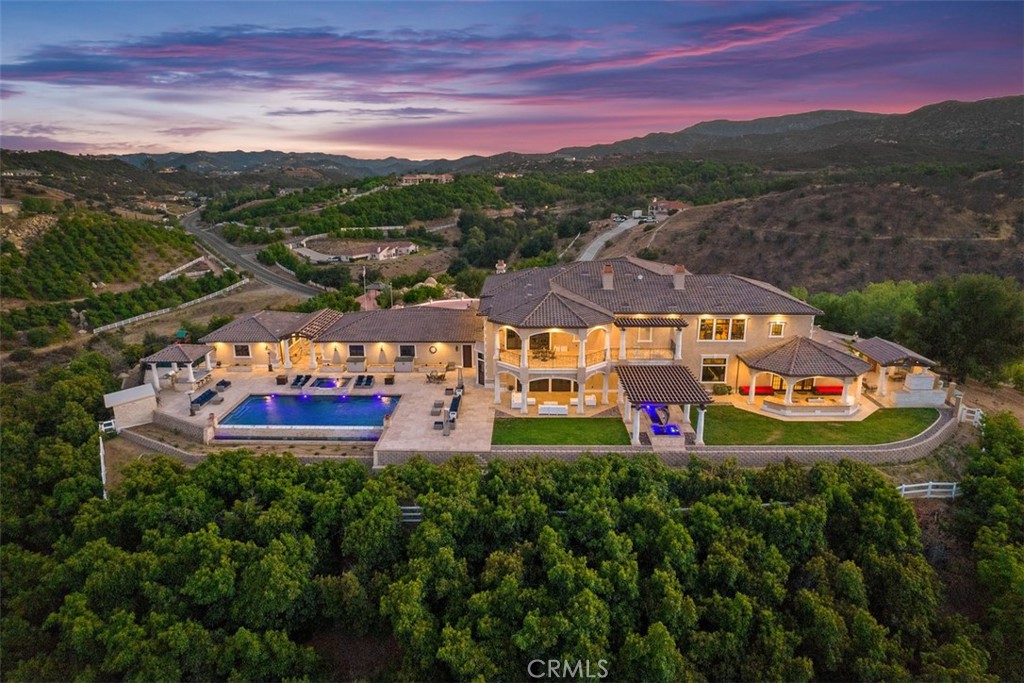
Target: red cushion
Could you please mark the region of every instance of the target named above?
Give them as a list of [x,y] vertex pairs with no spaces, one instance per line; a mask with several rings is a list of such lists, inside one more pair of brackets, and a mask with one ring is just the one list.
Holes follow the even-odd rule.
[[818,394],[841,395],[843,391],[843,387],[840,385],[825,385],[823,386],[815,386],[813,389],[814,393]]
[[[769,385],[756,385],[754,391],[755,395],[774,395],[775,391],[773,387]],[[749,385],[739,387],[740,393],[749,395]]]

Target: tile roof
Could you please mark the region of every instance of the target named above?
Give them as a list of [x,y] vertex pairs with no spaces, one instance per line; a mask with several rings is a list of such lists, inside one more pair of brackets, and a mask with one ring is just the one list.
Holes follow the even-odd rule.
[[416,306],[404,308],[346,313],[314,340],[320,342],[386,342],[427,343],[431,342],[468,343],[477,341],[483,337],[483,321],[479,318],[475,309],[453,309],[424,306]]
[[173,344],[151,355],[141,359],[141,363],[159,363],[163,362],[186,363],[190,363],[195,361],[209,353],[215,351],[214,347],[202,344]]
[[200,342],[228,342],[247,343],[258,342],[276,342],[289,337],[317,314],[273,311],[261,311],[237,319],[201,338]]
[[689,404],[706,405],[714,401],[701,383],[697,380],[687,367],[679,365],[618,365],[616,369],[619,381],[628,400],[633,404],[649,403],[662,404]]
[[[524,326],[565,326],[548,320],[547,309],[531,317],[549,292],[561,292],[563,296],[570,294],[596,308],[617,315],[649,314],[654,315],[681,314],[777,314],[818,315],[821,311],[766,283],[733,275],[703,275],[685,274],[684,289],[674,289],[674,267],[630,257],[599,261],[577,262],[555,266],[493,275],[486,280],[481,296],[480,312],[495,322]],[[612,265],[612,288],[604,290],[602,273],[606,265]],[[559,315],[552,315],[550,320],[560,320]],[[531,308],[527,302],[536,302]]]
[[794,337],[785,341],[760,347],[737,355],[753,370],[767,371],[786,377],[810,377],[814,376],[837,377],[856,377],[871,369],[871,365],[862,359],[806,337]]
[[853,348],[875,362],[882,366],[889,366],[903,364],[933,366],[937,363],[898,344],[876,336],[872,338],[858,341],[852,344]]

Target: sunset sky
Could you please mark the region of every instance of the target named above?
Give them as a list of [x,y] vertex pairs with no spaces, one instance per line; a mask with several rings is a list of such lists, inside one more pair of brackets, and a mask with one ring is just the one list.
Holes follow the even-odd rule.
[[449,158],[506,151],[549,152],[564,146],[603,143],[659,131],[676,131],[706,119],[747,119],[827,108],[900,114],[943,99],[974,100],[1024,91],[1024,2],[618,3],[614,2],[360,3],[336,2],[20,2],[0,2],[2,146],[9,149],[56,149],[77,153],[255,150],[314,151],[367,157]]

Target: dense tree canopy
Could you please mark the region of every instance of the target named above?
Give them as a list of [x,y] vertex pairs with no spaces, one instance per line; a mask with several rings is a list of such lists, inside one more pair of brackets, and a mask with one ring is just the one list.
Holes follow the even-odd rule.
[[0,279],[4,284],[5,296],[55,301],[91,294],[91,282],[123,282],[132,280],[137,272],[139,256],[146,252],[160,256],[193,254],[191,236],[177,228],[170,228],[145,221],[131,220],[99,212],[77,211],[61,215],[56,226],[28,243],[23,254],[5,240],[0,248]]
[[[989,655],[938,614],[937,578],[922,558],[916,523],[909,505],[873,469],[847,462],[802,468],[787,463],[755,472],[698,464],[673,472],[651,458],[596,457],[569,464],[537,461],[493,462],[483,471],[472,461],[456,460],[442,467],[416,462],[370,477],[361,465],[341,461],[304,466],[289,457],[254,457],[240,450],[210,457],[190,471],[165,458],[131,464],[108,501],[100,500],[94,424],[111,381],[104,360],[93,353],[3,396],[4,615],[2,629],[5,675],[10,680],[90,678],[102,679],[281,680],[324,675],[323,663],[305,643],[319,629],[398,640],[403,654],[387,675],[409,679],[522,679],[530,660],[588,661],[620,680],[903,679],[927,672],[930,678],[983,677]],[[422,505],[423,523],[403,526],[399,505]]]

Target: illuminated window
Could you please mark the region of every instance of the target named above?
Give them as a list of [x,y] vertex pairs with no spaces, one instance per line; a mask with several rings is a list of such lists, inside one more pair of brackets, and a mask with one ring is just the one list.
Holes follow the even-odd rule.
[[251,358],[251,352],[250,345],[246,344],[238,344],[233,346],[234,358]]
[[703,318],[699,320],[698,339],[702,341],[743,341],[745,338],[746,318]]
[[784,336],[785,322],[780,322],[774,321],[769,323],[769,337],[778,338]]
[[349,344],[349,357],[365,357],[365,349],[364,345],[360,344]]

